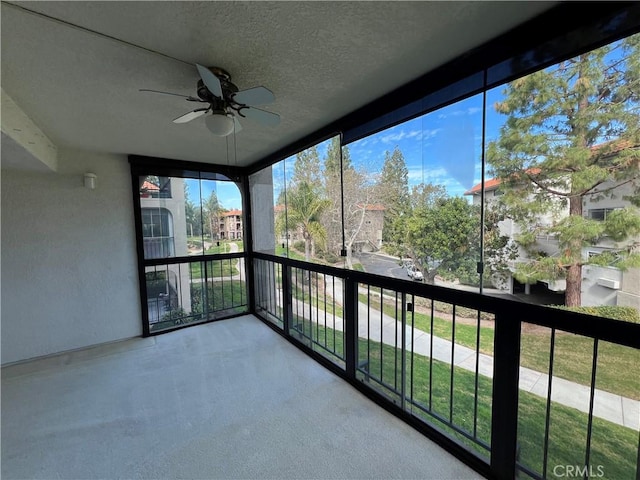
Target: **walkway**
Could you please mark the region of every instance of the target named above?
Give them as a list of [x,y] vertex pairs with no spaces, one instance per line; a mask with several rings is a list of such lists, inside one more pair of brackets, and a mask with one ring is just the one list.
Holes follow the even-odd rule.
[[[595,393],[593,415],[616,424],[640,431],[640,401],[596,389]],[[452,342],[433,335],[433,352],[431,352],[431,335],[421,330],[406,326],[406,350],[411,353],[413,337],[413,351],[417,354],[431,357],[445,363],[451,364]],[[590,387],[553,376],[551,400],[588,414],[589,407]],[[396,347],[396,331],[399,336],[402,329],[401,322],[383,313],[381,327],[380,312],[376,310],[376,318],[369,326],[365,320],[358,323],[358,337],[366,338]],[[520,367],[519,389],[547,399],[549,375],[524,367]],[[453,364],[458,367],[475,372],[476,366],[476,351],[465,346],[454,344]],[[316,321],[319,316],[324,323],[325,312],[300,301],[296,301],[299,314]],[[491,378],[493,374],[493,356],[480,353],[478,357],[478,374]],[[359,319],[368,319],[367,304],[359,303]],[[343,332],[343,319],[335,316],[335,329]],[[333,325],[333,314],[326,313],[327,324]],[[335,292],[343,292],[337,278]],[[341,299],[335,298],[341,304]],[[328,286],[329,291],[334,290]]]

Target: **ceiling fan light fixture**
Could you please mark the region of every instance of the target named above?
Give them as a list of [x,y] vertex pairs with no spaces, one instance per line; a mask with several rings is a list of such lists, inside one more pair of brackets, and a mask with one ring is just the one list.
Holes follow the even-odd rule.
[[234,131],[234,123],[233,119],[229,116],[223,113],[214,113],[205,117],[205,123],[206,126],[212,134],[219,136],[226,136],[230,134]]

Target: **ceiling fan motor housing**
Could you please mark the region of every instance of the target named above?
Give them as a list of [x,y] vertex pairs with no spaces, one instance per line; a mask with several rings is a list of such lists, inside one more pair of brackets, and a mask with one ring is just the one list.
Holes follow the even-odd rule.
[[[231,99],[231,95],[238,92],[239,90],[237,86],[231,82],[231,76],[227,71],[219,67],[209,67],[209,70],[219,79],[221,86],[224,101],[228,103]],[[200,99],[212,103],[219,98],[213,95],[205,85],[202,79],[199,79],[197,85],[197,94]]]

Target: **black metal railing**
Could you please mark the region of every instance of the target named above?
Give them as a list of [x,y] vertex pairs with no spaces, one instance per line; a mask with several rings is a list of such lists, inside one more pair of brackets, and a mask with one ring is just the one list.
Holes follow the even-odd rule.
[[256,300],[254,311],[295,344],[389,410],[440,443],[478,471],[491,478],[564,478],[568,477],[639,478],[640,379],[633,367],[640,364],[640,325],[482,295],[255,253],[252,259]]
[[225,318],[247,312],[249,305],[244,264],[245,254],[227,254],[222,258],[201,260],[190,257],[157,260],[151,265],[146,266],[146,282],[145,287],[147,299],[146,315],[150,332],[155,333],[179,328],[183,326]]

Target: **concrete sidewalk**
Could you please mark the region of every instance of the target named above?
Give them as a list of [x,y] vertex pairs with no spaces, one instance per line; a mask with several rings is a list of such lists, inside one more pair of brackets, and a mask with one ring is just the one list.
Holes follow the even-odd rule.
[[[594,399],[593,416],[639,431],[640,427],[640,401],[596,389]],[[393,318],[375,309],[375,316],[369,324],[366,320],[369,316],[367,305],[359,302],[359,312],[358,336],[396,347],[396,338],[401,338],[402,325]],[[406,351],[433,358],[448,364],[452,363],[452,342],[436,336],[432,339],[430,334],[406,325],[405,336]],[[590,387],[573,382],[555,376],[552,378],[551,395],[552,401],[588,413],[589,409]],[[455,343],[453,347],[453,365],[474,372],[478,361],[478,374],[491,378],[493,374],[493,357]],[[519,382],[519,389],[547,399],[549,375],[527,368],[520,367]],[[335,330],[344,331],[343,319],[294,299],[294,311],[312,321],[324,323],[332,328],[335,320]],[[341,291],[336,283],[336,292]],[[433,352],[430,350],[433,343]]]

